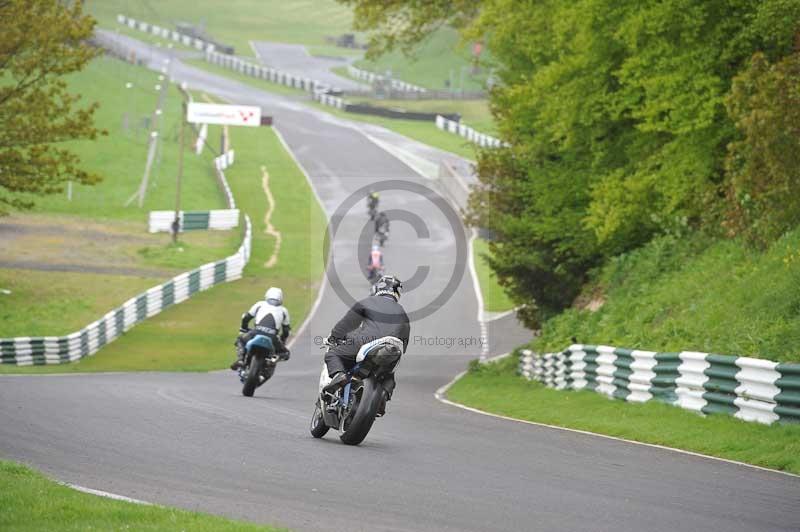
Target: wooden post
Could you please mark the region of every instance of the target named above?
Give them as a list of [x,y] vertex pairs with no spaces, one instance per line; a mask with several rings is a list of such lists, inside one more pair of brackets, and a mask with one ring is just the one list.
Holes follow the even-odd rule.
[[172,238],[173,244],[177,242],[178,235],[180,224],[180,209],[181,187],[181,183],[183,168],[183,164],[185,144],[185,130],[187,106],[185,100],[182,105],[182,110],[181,123],[179,135],[179,152],[178,167],[176,185],[176,194],[175,215],[172,227]]

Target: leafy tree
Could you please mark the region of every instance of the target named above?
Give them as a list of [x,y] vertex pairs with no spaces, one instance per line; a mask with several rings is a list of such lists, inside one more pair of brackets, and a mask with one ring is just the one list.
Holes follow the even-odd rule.
[[422,2],[405,0],[338,0],[342,4],[354,7],[354,30],[370,31],[368,57],[372,58],[399,47],[409,54],[415,45],[444,24],[463,29],[474,17],[481,0],[427,0]]
[[[726,101],[734,79],[758,50],[770,61],[778,61],[790,53],[800,17],[800,0],[484,0],[466,6],[399,0],[341,0],[355,6],[358,25],[379,31],[378,50],[400,43],[404,46],[438,24],[455,20],[467,39],[483,38],[499,68],[500,85],[491,92],[490,104],[502,139],[512,147],[481,151],[478,158],[479,185],[470,198],[469,222],[494,232],[492,267],[516,303],[531,305],[526,322],[535,326],[536,316],[570,305],[590,271],[610,257],[639,247],[660,233],[678,234],[703,227],[718,229],[731,173],[726,171],[727,145],[737,138],[737,118],[729,116]],[[773,100],[774,107],[791,103],[785,98]],[[748,159],[757,152],[737,151]],[[773,184],[787,180],[773,175]],[[779,208],[775,201],[767,209]]]
[[0,0],[0,213],[4,207],[28,208],[32,206],[31,195],[61,192],[63,182],[70,180],[85,184],[96,183],[99,177],[80,169],[79,157],[57,144],[76,139],[93,139],[102,132],[93,126],[93,116],[97,103],[81,108],[77,106],[80,96],[68,93],[64,76],[81,69],[98,53],[84,42],[91,36],[95,21],[82,13],[82,2],[65,2],[57,0]]
[[800,223],[800,41],[798,51],[773,64],[760,52],[754,55],[748,68],[735,78],[731,92],[726,101],[728,111],[742,135],[729,145],[726,166],[730,178],[727,195],[729,201],[726,224],[733,234],[743,234],[756,244],[765,245],[796,225]]

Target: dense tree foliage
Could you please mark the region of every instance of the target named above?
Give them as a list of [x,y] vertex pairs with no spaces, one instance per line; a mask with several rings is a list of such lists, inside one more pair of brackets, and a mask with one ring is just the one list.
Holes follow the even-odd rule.
[[[794,41],[800,30],[800,0],[481,0],[476,8],[471,1],[459,17],[444,8],[440,20],[458,20],[466,39],[484,39],[500,68],[501,84],[491,94],[491,105],[502,137],[511,147],[479,154],[480,185],[471,198],[469,222],[494,232],[492,267],[517,303],[530,305],[524,318],[532,326],[540,314],[570,305],[590,270],[609,257],[637,248],[660,233],[681,234],[701,227],[719,233],[724,224],[730,232],[751,233],[761,240],[773,238],[797,222],[798,206],[798,61]],[[429,19],[418,33],[394,30],[392,20],[412,21],[438,14],[423,1],[346,0],[370,16],[361,21],[387,36],[380,45],[407,44],[436,25]]]
[[369,32],[369,46],[367,57],[373,58],[385,52],[398,48],[410,54],[417,43],[445,24],[458,28],[464,28],[475,18],[481,0],[426,0],[422,1],[406,0],[339,0],[340,3],[353,7],[354,11],[354,29]]
[[764,245],[800,223],[800,53],[792,54],[772,65],[763,54],[758,53],[753,58],[749,67],[734,79],[732,90],[726,100],[727,109],[741,134],[740,138],[730,144],[726,165],[730,179],[727,190],[729,199],[726,224],[733,234],[742,233],[758,245]]
[[85,44],[85,40],[92,35],[94,20],[82,12],[82,2],[65,2],[57,0],[0,0],[0,213],[6,205],[20,208],[31,207],[30,194],[57,193],[67,179],[87,184],[96,182],[99,178],[81,169],[78,157],[66,148],[56,145],[70,140],[96,137],[100,132],[93,125],[94,104],[81,108],[77,106],[80,96],[69,93],[63,77],[84,67],[96,52]]

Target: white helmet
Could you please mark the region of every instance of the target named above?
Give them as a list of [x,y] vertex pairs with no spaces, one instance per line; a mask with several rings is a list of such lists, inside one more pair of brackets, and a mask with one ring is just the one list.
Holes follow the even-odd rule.
[[276,287],[270,287],[265,294],[265,300],[270,304],[274,306],[281,306],[283,302],[283,293],[281,289]]

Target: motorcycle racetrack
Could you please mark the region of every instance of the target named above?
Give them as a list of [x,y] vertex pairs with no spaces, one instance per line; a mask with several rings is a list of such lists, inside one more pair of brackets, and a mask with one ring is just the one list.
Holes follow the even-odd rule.
[[[274,377],[250,398],[242,397],[238,378],[231,370],[208,373],[131,373],[0,377],[0,448],[5,457],[31,464],[58,480],[151,502],[303,530],[397,530],[484,531],[488,530],[741,531],[797,530],[800,523],[800,478],[683,453],[480,415],[439,402],[433,394],[482,353],[478,303],[467,255],[460,252],[470,236],[460,224],[454,227],[439,184],[422,170],[452,156],[386,132],[340,119],[295,101],[173,61],[172,76],[214,96],[234,103],[260,105],[305,171],[326,213],[338,225],[330,243],[331,261],[317,306],[292,343],[292,360],[279,364]],[[381,208],[406,218],[393,222],[385,253],[387,271],[409,281],[403,303],[412,318],[411,343],[397,370],[397,389],[384,418],[378,419],[363,444],[357,447],[342,445],[334,431],[317,441],[308,432],[323,354],[318,344],[348,307],[348,297],[361,298],[369,292],[360,267],[365,261],[366,189],[382,186]],[[509,315],[488,325],[489,355],[501,355],[530,337]],[[387,147],[394,140],[422,162],[413,169]],[[147,45],[123,36],[105,35],[141,52]],[[147,53],[153,68],[160,68],[165,56],[155,49]],[[239,316],[218,316],[231,323],[232,341]],[[262,296],[256,292],[243,310]],[[341,208],[353,199],[352,209]]]

